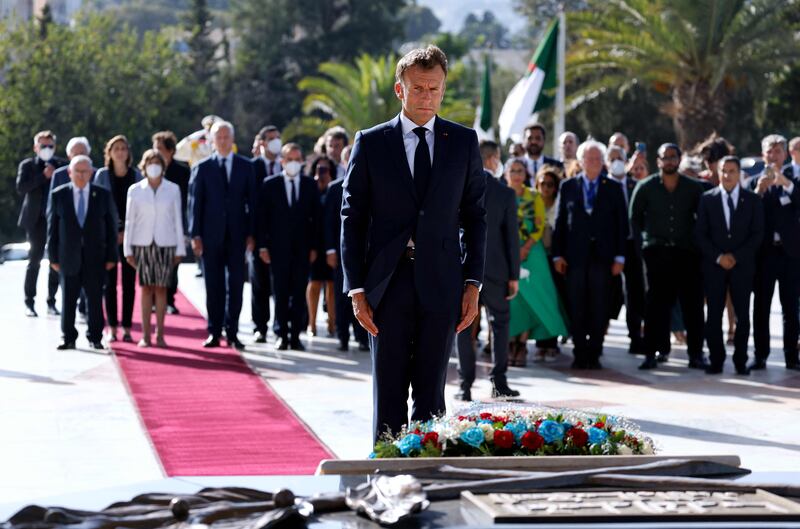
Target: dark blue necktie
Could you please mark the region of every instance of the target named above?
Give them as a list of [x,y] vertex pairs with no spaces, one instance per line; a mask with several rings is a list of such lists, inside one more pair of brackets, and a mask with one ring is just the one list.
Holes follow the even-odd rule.
[[420,202],[424,200],[431,174],[431,161],[429,148],[425,137],[427,129],[423,127],[417,127],[412,131],[418,136],[419,141],[415,151],[414,166],[414,182],[417,195]]
[[586,192],[587,206],[587,210],[593,211],[597,192],[597,180],[588,183],[589,184]]
[[727,203],[729,211],[728,231],[730,232],[731,227],[733,219],[734,212],[735,211],[734,204],[734,203],[730,194],[728,194],[727,197]]
[[291,198],[289,202],[289,205],[291,208],[294,204],[296,199],[296,191],[294,178],[290,178],[290,194]]

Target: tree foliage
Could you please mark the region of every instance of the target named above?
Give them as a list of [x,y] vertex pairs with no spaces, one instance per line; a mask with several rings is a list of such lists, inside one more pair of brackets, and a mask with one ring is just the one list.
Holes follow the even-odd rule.
[[162,33],[147,32],[141,39],[132,29],[115,27],[112,20],[104,15],[77,19],[73,28],[51,23],[45,36],[40,35],[35,23],[21,24],[14,27],[0,26],[0,114],[0,208],[0,235],[4,240],[14,233],[19,200],[14,190],[16,167],[20,160],[31,155],[32,136],[39,130],[50,129],[58,134],[61,150],[69,137],[80,135],[88,137],[94,148],[92,155],[96,164],[102,161],[102,144],[113,135],[122,133],[128,136],[136,155],[149,145],[152,132],[168,127],[180,135],[193,129],[199,110],[193,103],[193,88],[185,83],[189,70],[185,58],[175,53],[170,42]]

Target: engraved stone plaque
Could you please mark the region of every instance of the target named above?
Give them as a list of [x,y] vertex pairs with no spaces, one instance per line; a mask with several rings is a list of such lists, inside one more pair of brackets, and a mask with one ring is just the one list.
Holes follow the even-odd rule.
[[582,492],[558,491],[527,493],[498,493],[484,494],[462,493],[462,498],[478,507],[496,523],[547,522],[596,522],[679,521],[800,521],[800,504],[759,489],[751,492],[697,491],[586,491]]

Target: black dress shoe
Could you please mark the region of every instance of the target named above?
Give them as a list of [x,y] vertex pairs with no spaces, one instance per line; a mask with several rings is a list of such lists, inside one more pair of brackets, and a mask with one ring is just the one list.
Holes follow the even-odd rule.
[[709,366],[705,368],[705,373],[711,375],[715,375],[722,374],[723,370],[723,368],[720,364],[719,366],[713,365],[709,365]]
[[787,370],[800,371],[800,364],[790,364],[785,366]]
[[76,344],[75,341],[67,342],[65,341],[58,345],[56,349],[59,350],[71,350],[76,348]]
[[660,363],[664,363],[668,361],[669,359],[669,353],[664,354],[660,353],[656,353],[656,361]]
[[305,347],[304,346],[300,341],[299,339],[295,339],[290,342],[290,349],[297,351],[305,351]]
[[61,312],[57,309],[55,305],[48,305],[47,314],[53,316],[59,316]]
[[654,369],[658,367],[658,362],[655,357],[648,357],[639,365],[638,370],[649,370]]
[[25,313],[26,317],[38,317],[38,315],[36,311],[33,307],[34,306],[26,306]]
[[519,397],[521,392],[512,389],[506,385],[499,386],[493,386],[491,394],[492,398],[500,398]]
[[762,360],[755,360],[748,366],[747,366],[749,370],[765,370],[767,367],[766,361]]
[[255,338],[254,342],[257,343],[266,343],[267,341],[266,334],[261,332],[257,331],[255,335]]
[[229,346],[232,347],[238,351],[244,351],[245,349],[245,345],[236,337],[230,338],[232,337],[227,337],[226,340]]
[[735,368],[736,374],[746,376],[750,375],[750,369],[745,365],[736,365]]
[[589,360],[586,365],[586,369],[593,370],[599,370],[603,369],[603,367],[599,361],[600,360]]
[[587,362],[582,360],[580,360],[574,359],[571,365],[572,370],[573,369],[586,369],[587,367]]
[[[707,369],[711,366],[705,358],[700,358],[698,359],[693,359],[689,360],[688,364],[688,368],[693,369]],[[720,368],[721,370],[721,365]]]
[[340,343],[337,348],[337,351],[344,352],[350,351],[349,350],[349,344],[347,343]]
[[366,343],[359,343],[358,350],[363,352],[370,351],[370,348],[368,344]]
[[220,342],[219,337],[213,335],[209,335],[202,345],[205,348],[211,348],[218,347],[220,346]]
[[455,399],[458,400],[466,402],[471,402],[472,400],[471,393],[470,389],[462,389],[455,394]]
[[289,342],[287,339],[283,338],[279,338],[277,342],[276,341],[275,349],[278,350],[288,350],[289,348]]
[[102,341],[90,341],[90,347],[95,350],[106,350],[106,348]]
[[172,305],[168,305],[166,309],[166,313],[172,315],[176,315],[180,314],[180,312],[176,306]]

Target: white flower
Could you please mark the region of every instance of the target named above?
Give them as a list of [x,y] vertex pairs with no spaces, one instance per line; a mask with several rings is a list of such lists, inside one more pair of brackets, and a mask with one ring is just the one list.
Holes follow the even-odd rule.
[[633,455],[633,450],[629,447],[627,445],[621,444],[618,447],[618,455],[629,456],[629,455]]
[[494,428],[492,424],[485,423],[481,423],[477,426],[484,432],[484,438],[486,442],[493,442],[494,434]]

